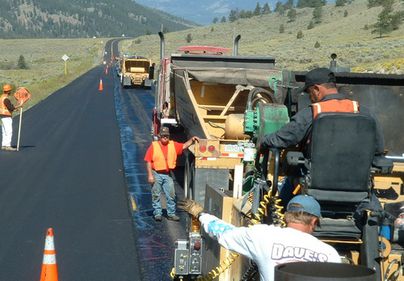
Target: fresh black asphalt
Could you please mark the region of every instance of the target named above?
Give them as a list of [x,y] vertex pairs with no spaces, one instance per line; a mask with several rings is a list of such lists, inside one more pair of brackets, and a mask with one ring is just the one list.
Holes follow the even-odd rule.
[[[20,151],[14,152],[0,151],[0,167],[2,183],[0,190],[0,280],[9,281],[39,280],[43,254],[45,234],[48,227],[54,227],[56,249],[60,280],[140,280],[139,265],[136,252],[122,161],[119,130],[116,120],[111,79],[104,79],[104,92],[98,92],[99,79],[103,76],[103,67],[98,67],[90,71],[23,114],[23,122]],[[16,137],[18,118],[14,118],[14,144]]]

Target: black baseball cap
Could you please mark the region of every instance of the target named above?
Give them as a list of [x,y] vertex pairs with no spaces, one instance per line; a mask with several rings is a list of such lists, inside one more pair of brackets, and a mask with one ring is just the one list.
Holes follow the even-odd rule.
[[327,68],[316,68],[306,73],[305,80],[305,84],[301,89],[300,87],[300,92],[305,92],[310,86],[323,84],[328,83],[336,83],[336,78],[334,72]]
[[168,127],[161,127],[160,132],[160,136],[170,136],[170,132]]

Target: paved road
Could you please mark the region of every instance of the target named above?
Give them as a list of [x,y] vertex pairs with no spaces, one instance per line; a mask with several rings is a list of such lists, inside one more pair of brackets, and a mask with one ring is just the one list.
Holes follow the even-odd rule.
[[[160,223],[153,222],[152,215],[150,188],[146,181],[143,157],[146,149],[150,142],[151,110],[154,105],[153,91],[141,89],[122,89],[115,73],[110,70],[106,75],[104,66],[95,68],[24,113],[20,152],[0,151],[0,171],[2,183],[0,192],[0,281],[31,281],[39,278],[42,262],[45,234],[48,227],[54,227],[60,281],[107,281],[143,280],[147,281],[170,280],[168,273],[172,266],[174,241],[179,238],[186,238],[184,227],[187,215],[180,213],[181,223],[164,220]],[[105,60],[109,61],[113,47],[109,41]],[[14,118],[14,145],[16,142],[18,118]],[[104,91],[98,92],[99,78],[103,79]],[[182,196],[177,183],[178,194]]]
[[[112,78],[104,78],[104,90],[101,94],[98,90],[99,79],[103,76],[103,67],[97,67],[31,109],[24,113],[21,147],[19,152],[0,151],[0,167],[2,184],[0,190],[0,280],[9,281],[31,281],[39,278],[42,262],[45,234],[47,227],[53,227],[55,232],[55,242],[60,280],[88,281],[93,280],[140,280],[139,263],[136,250],[126,182],[124,175],[120,141],[120,132],[116,120]],[[18,119],[14,119],[15,133]]]

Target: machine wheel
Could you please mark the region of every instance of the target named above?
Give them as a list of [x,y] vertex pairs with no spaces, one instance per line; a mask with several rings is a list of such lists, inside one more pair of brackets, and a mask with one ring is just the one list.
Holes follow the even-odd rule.
[[193,179],[194,173],[194,157],[192,153],[188,152],[185,159],[184,176],[184,191],[185,197],[190,199],[194,199]]

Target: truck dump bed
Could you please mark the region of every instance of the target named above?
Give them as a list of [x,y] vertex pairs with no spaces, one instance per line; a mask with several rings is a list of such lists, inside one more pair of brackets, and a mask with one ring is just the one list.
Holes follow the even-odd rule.
[[[223,139],[230,138],[226,135],[225,124],[230,114],[243,114],[246,108],[247,98],[250,88],[246,88],[247,85],[254,87],[260,87],[273,92],[269,87],[269,80],[274,77],[278,79],[282,79],[282,71],[274,67],[275,60],[270,57],[248,57],[214,56],[172,55],[171,60],[174,78],[173,93],[175,100],[175,106],[181,125],[186,128],[189,135],[197,135],[203,138],[210,139]],[[279,92],[279,102],[281,102],[282,96]]]

